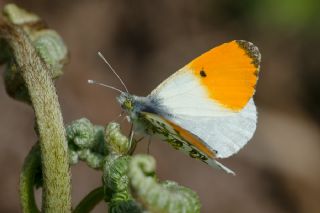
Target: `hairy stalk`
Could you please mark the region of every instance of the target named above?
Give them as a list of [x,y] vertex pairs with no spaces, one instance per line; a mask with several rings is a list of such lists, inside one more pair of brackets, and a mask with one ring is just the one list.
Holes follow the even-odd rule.
[[40,150],[38,144],[36,144],[31,150],[25,160],[20,176],[20,198],[21,202],[22,210],[25,213],[36,213],[40,212],[37,207],[35,202],[34,193],[35,178],[36,174],[40,169],[41,171],[41,161]]
[[98,187],[92,191],[84,198],[82,200],[74,210],[73,213],[88,213],[92,210],[93,210],[96,205],[101,201],[104,199],[104,191],[103,187]]
[[2,20],[0,24],[0,37],[4,38],[8,43],[11,49],[12,54],[24,80],[28,89],[35,114],[39,134],[42,162],[43,184],[43,195],[42,210],[45,212],[71,212],[70,175],[68,157],[68,152],[64,126],[57,95],[52,81],[50,72],[44,61],[40,58],[28,37],[21,27],[14,25]]

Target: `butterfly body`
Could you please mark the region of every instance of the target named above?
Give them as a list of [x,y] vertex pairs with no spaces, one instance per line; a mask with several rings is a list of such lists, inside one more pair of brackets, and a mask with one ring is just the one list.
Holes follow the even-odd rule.
[[[126,112],[131,123],[133,123],[135,133],[136,132],[146,134],[152,136],[157,136],[161,139],[165,141],[169,144],[174,148],[178,150],[182,151],[187,154],[191,157],[202,161],[213,166],[217,167],[222,168],[230,173],[234,173],[232,171],[226,168],[222,165],[212,159],[216,151],[212,149],[212,153],[208,155],[204,154],[196,147],[181,135],[181,133],[175,128],[169,122],[160,115],[166,112],[161,108],[160,102],[161,101],[149,96],[145,97],[140,97],[126,93],[122,93],[117,99],[121,106]],[[174,116],[167,113],[166,114],[167,117],[172,117]]]
[[229,173],[234,173],[214,159],[219,158],[226,158],[239,151],[252,137],[256,128],[257,114],[255,105],[252,97],[255,91],[255,87],[258,77],[260,58],[260,54],[258,50],[252,43],[244,41],[233,41],[214,48],[192,61],[175,73],[162,83],[146,97],[138,97],[123,91],[117,99],[123,109],[128,115],[136,131],[143,132],[150,135],[157,135],[175,148],[214,167],[218,167]]

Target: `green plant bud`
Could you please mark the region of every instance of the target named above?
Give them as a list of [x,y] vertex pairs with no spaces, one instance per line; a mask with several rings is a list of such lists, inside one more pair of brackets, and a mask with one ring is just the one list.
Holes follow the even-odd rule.
[[[38,16],[19,7],[14,4],[6,4],[3,9],[3,16],[5,20],[19,28],[23,29],[24,32],[32,42],[33,47],[35,48],[37,53],[49,69],[52,78],[55,79],[63,74],[63,67],[68,60],[68,50],[61,37],[55,31],[48,29],[42,20]],[[4,39],[0,39],[0,64],[6,63],[5,82],[7,93],[13,98],[30,104],[30,100],[29,93],[21,76],[20,67],[17,65],[15,60],[10,53],[11,50]]]
[[107,144],[107,146],[110,152],[113,153],[121,155],[126,154],[129,152],[130,148],[130,146],[128,138],[121,133],[120,129],[120,125],[117,123],[112,122],[108,124],[105,129],[105,140]]
[[105,189],[105,191],[117,192],[122,191],[128,191],[129,185],[129,180],[127,174],[128,168],[128,164],[131,158],[130,156],[123,156],[117,157],[119,156],[111,155],[113,156],[108,156],[103,170],[103,177]]
[[57,78],[63,74],[63,68],[66,63],[67,63],[68,59],[68,52],[66,47],[62,39],[57,32],[56,32],[52,30],[40,30],[42,31],[37,31],[31,34],[31,39],[37,51],[46,64],[50,69],[53,80]]
[[127,212],[134,213],[141,213],[143,212],[140,205],[135,201],[133,199],[131,196],[127,196],[129,195],[128,192],[115,193],[110,203],[109,204],[109,211],[107,212],[114,213],[129,213]]
[[36,15],[21,8],[20,8],[14,4],[7,4],[3,9],[3,14],[8,20],[10,22],[17,25],[31,24],[36,23],[40,21],[40,18]]
[[78,147],[81,149],[85,149],[92,148],[96,145],[97,141],[95,139],[95,134],[96,132],[94,127],[91,122],[87,119],[85,118],[81,118],[81,119],[74,121],[69,125],[68,125],[66,129],[67,137],[69,143],[73,143]]
[[103,126],[95,125],[94,128],[94,132],[96,144],[94,148],[93,146],[93,151],[101,154],[106,156],[108,154],[108,150],[107,150],[105,141],[104,136],[104,128]]
[[78,153],[79,158],[87,163],[89,167],[90,167],[94,169],[101,169],[103,166],[105,157],[104,156],[97,153],[93,152],[89,149],[82,149],[84,150],[79,150]]
[[[188,188],[180,185],[176,182],[167,180],[160,184],[162,185],[162,186],[172,193],[173,196],[177,192],[182,195],[181,197],[180,195],[181,201],[179,202],[170,202],[171,206],[168,208],[173,210],[176,209],[183,209],[189,210],[185,212],[200,212],[201,205],[199,199],[198,195],[195,192]],[[169,212],[171,211],[170,209]]]
[[79,161],[79,157],[77,151],[76,151],[69,149],[68,151],[69,159],[69,163],[72,165],[77,164]]

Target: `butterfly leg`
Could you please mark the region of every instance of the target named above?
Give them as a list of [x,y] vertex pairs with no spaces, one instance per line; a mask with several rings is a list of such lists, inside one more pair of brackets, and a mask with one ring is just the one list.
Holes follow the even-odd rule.
[[135,144],[133,144],[133,139],[134,133],[133,128],[133,124],[131,124],[130,129],[129,135],[127,136],[129,139],[129,144],[130,150],[129,148],[129,153],[132,153],[135,147]]
[[137,145],[137,143],[144,139],[144,137],[139,138],[138,140],[134,140],[133,138],[132,143],[132,144],[128,153],[130,155],[132,155]]
[[131,154],[132,154],[135,149],[137,142],[135,141],[133,141],[134,131],[131,130],[129,136],[129,146],[130,148],[128,153]]
[[147,154],[151,153],[150,152],[150,148],[152,137],[150,134],[148,141],[147,150]]
[[[113,121],[117,121],[123,116],[125,112],[123,110],[118,116],[117,115],[115,119],[113,119]],[[125,120],[123,119],[119,122],[123,122]]]
[[129,137],[129,144],[130,148],[133,142],[134,132],[131,126],[131,129]]

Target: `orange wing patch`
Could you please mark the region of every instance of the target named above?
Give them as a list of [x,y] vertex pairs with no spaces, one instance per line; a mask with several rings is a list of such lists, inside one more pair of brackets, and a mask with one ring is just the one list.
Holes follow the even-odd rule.
[[215,157],[215,153],[211,150],[200,140],[186,130],[177,125],[170,121],[166,119],[162,118],[163,119],[171,125],[173,129],[177,131],[184,139],[190,143],[196,148],[200,151],[204,153],[208,157],[213,158]]
[[205,87],[210,97],[231,110],[238,111],[244,107],[253,95],[255,91],[255,87],[258,77],[260,58],[260,54],[258,48],[253,45],[252,43],[244,41],[231,41],[233,42],[226,43],[210,50],[192,61],[187,65],[194,73]]

